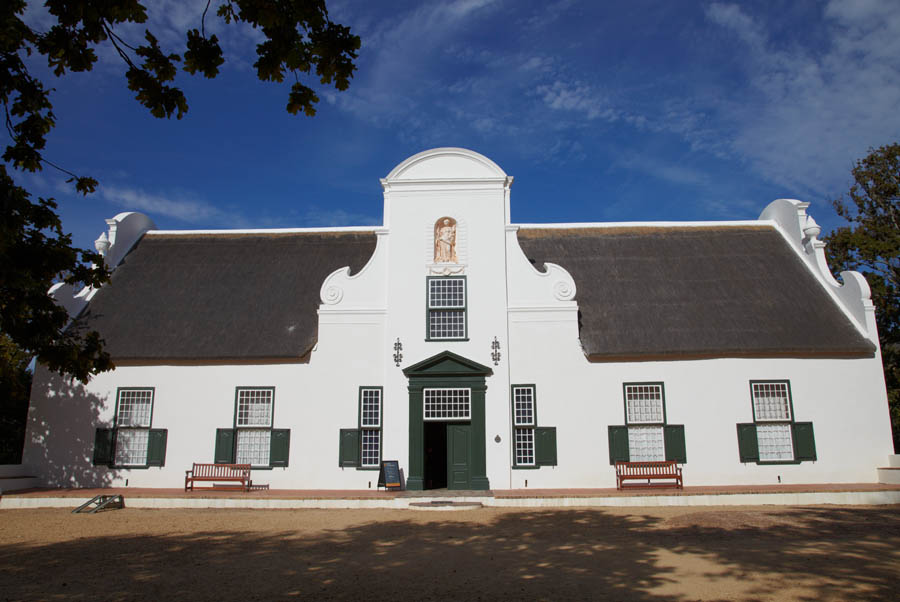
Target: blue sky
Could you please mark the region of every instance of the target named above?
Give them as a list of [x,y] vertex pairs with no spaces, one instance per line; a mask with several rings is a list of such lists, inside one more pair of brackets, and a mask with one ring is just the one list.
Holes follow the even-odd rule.
[[[100,179],[100,191],[85,198],[75,194],[54,170],[16,176],[33,194],[56,197],[65,228],[79,246],[89,246],[105,227],[103,220],[123,210],[143,211],[164,229],[372,225],[381,223],[382,197],[378,180],[409,155],[437,146],[461,146],[486,154],[513,177],[512,220],[520,222],[754,219],[773,198],[788,197],[812,202],[810,211],[826,231],[842,223],[827,201],[848,190],[851,166],[871,148],[900,140],[900,2],[868,0],[832,2],[631,2],[487,0],[432,2],[372,2],[361,0],[328,0],[330,16],[363,38],[356,73],[348,92],[323,88],[317,117],[293,116],[284,111],[289,84],[259,83],[252,68],[259,33],[212,19],[206,27],[221,37],[227,62],[217,80],[178,75],[191,109],[182,121],[153,119],[126,88],[122,62],[107,49],[93,72],[49,79],[58,125],[49,138],[46,157],[70,170]],[[168,50],[183,52],[184,31],[197,26],[205,2],[149,1],[150,27]],[[47,20],[40,9],[28,9],[27,22],[40,28]],[[140,42],[143,27],[125,27],[121,35]]]

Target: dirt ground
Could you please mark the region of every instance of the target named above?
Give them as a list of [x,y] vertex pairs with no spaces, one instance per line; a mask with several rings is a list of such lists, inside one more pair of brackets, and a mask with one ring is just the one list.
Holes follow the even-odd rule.
[[0,511],[0,600],[271,600],[290,599],[313,600],[819,600],[900,599],[900,508],[896,507],[742,507],[526,510],[484,509],[448,512],[384,510],[114,510],[92,515],[73,515],[66,509],[8,510]]

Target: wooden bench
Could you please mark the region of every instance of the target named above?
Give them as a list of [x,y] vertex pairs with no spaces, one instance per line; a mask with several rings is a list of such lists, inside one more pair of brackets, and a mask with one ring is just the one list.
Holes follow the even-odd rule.
[[236,489],[248,491],[252,488],[251,475],[251,464],[212,464],[194,463],[192,470],[186,470],[185,483],[185,491],[194,491],[194,482],[213,482],[212,489]]
[[[617,489],[655,487],[675,487],[683,490],[682,470],[675,461],[648,461],[646,462],[615,462],[616,472]],[[626,480],[631,481],[644,481],[639,483],[624,484]],[[664,480],[668,482],[653,482],[657,480]]]

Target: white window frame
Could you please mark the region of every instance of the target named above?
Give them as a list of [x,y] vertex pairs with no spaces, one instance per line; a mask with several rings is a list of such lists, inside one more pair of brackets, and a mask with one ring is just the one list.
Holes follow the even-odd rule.
[[[665,424],[665,404],[664,387],[663,383],[653,382],[647,383],[624,383],[625,413],[626,425],[661,425]],[[657,420],[652,416],[648,419],[641,420],[639,417],[640,402],[647,401],[658,401],[659,405],[658,410],[659,416]],[[645,399],[635,398],[630,398],[630,396],[644,396],[656,394],[656,398]],[[630,402],[639,402],[634,404]],[[652,410],[650,413],[655,414]],[[640,389],[647,389],[646,391]]]
[[[382,451],[383,393],[383,387],[364,386],[359,388],[359,458],[360,468],[367,469],[380,468]],[[372,410],[367,411],[367,405],[371,408],[373,399],[375,400],[377,420],[372,420]]]
[[[664,427],[661,425],[630,425],[628,428],[629,450],[629,461],[634,462],[642,462],[665,461],[665,444]],[[657,451],[656,455],[651,456],[642,452],[649,449],[653,449]],[[644,445],[642,444],[652,439],[654,445]]]
[[[760,463],[773,462],[793,462],[795,457],[792,425],[794,420],[793,415],[791,387],[789,380],[756,380],[750,382],[752,411],[757,433],[757,450]],[[768,408],[773,405],[772,399],[783,400],[783,412],[781,416],[773,418],[769,416]],[[781,454],[772,454],[768,453],[777,445],[763,445],[763,442],[781,441],[779,446],[784,450]],[[778,396],[766,395],[766,389],[773,390],[778,390],[783,394]],[[779,432],[780,439],[772,435]]]
[[[155,396],[155,389],[151,387],[129,387],[117,389],[116,412],[114,422],[116,431],[115,436],[114,465],[123,467],[146,466],[148,462],[149,442],[149,436],[152,425],[153,408]],[[149,406],[140,412],[136,421],[135,413],[130,409],[136,405],[133,400],[141,397],[141,405]],[[123,407],[130,408],[123,412]],[[143,453],[136,454],[135,450]]]
[[[467,280],[465,276],[452,276],[448,277],[426,277],[426,304],[427,308],[426,327],[426,340],[466,340],[468,331],[467,308]],[[441,299],[435,299],[433,293],[433,284],[446,284],[450,282],[461,282],[461,299],[459,303],[448,303]],[[434,328],[435,319],[453,314],[461,320],[462,332],[451,336],[443,336],[439,329]]]
[[[758,423],[776,423],[785,422],[790,423],[792,420],[791,397],[788,381],[753,381],[751,384],[751,399],[753,406],[753,411],[754,421]],[[761,413],[768,414],[768,406],[774,405],[771,399],[783,399],[785,412],[782,416],[773,418],[769,417],[760,417]],[[765,387],[776,387],[784,393],[783,397],[779,396],[765,395]]]
[[[536,385],[512,385],[512,415],[514,431],[514,467],[529,467],[536,466],[535,430],[537,422],[536,417]],[[527,405],[527,410],[520,412],[520,408],[524,410]]]
[[[795,459],[791,424],[784,422],[779,423],[768,422],[756,424],[758,452],[760,462],[790,462]],[[778,455],[777,450],[773,453],[774,446],[770,442],[779,442],[778,447],[784,448],[782,454]],[[764,442],[770,443],[764,446]]]
[[[267,386],[240,386],[235,388],[234,431],[235,435],[234,462],[240,464],[249,464],[256,468],[268,468],[271,463],[271,445],[272,429],[274,421],[274,407],[275,387]],[[264,420],[258,420],[252,407],[259,399],[263,399],[268,407]],[[247,409],[245,414],[246,418],[241,416],[242,403],[246,403]],[[260,450],[258,454],[253,454],[248,459],[246,455],[254,450]]]
[[[423,420],[439,422],[467,421],[471,420],[472,398],[471,388],[453,387],[423,388]],[[429,393],[464,393],[460,398],[460,406],[465,407],[465,414],[454,414],[441,411],[440,413],[446,415],[434,416],[436,415],[429,416],[429,405],[428,401]],[[440,410],[448,404],[446,402],[440,401],[437,408],[432,404],[432,413],[436,409]]]

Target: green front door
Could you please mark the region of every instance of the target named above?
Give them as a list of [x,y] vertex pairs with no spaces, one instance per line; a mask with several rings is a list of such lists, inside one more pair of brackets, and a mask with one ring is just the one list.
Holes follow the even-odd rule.
[[471,489],[470,468],[471,428],[469,424],[447,424],[448,464],[448,489],[454,490],[466,490]]
[[[471,405],[468,422],[459,422],[460,418],[447,418],[446,427],[446,446],[447,456],[438,470],[442,473],[446,464],[446,486],[450,489],[490,490],[486,469],[485,395],[487,388],[485,378],[493,374],[491,369],[447,350],[402,370],[409,380],[409,461],[406,485],[409,490],[422,490],[428,486],[436,486],[436,456],[434,447],[439,442],[434,437],[436,427],[425,428],[424,391],[431,388],[467,389],[471,396]],[[429,476],[426,483],[426,472]]]

